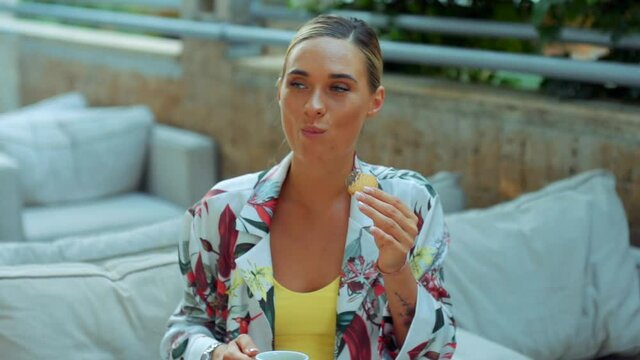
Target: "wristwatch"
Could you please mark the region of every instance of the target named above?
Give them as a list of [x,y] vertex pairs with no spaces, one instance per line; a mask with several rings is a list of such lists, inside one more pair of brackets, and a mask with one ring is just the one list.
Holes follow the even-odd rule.
[[212,355],[217,348],[224,344],[221,342],[219,342],[208,346],[203,353],[200,358],[200,360],[212,360]]

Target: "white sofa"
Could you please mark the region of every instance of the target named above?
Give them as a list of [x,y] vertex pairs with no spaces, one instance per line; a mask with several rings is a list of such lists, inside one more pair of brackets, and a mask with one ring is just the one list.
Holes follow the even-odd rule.
[[[454,313],[459,327],[455,360],[485,359],[500,360],[538,359],[594,359],[608,354],[624,352],[631,356],[640,344],[640,253],[624,242],[625,227],[611,175],[602,171],[593,171],[551,185],[540,191],[488,209],[463,211],[446,215],[453,241],[445,265],[445,282],[452,296]],[[178,303],[183,287],[174,246],[182,223],[179,217],[159,224],[94,236],[59,239],[49,243],[0,243],[0,354],[10,354],[10,359],[68,358],[87,359],[149,359],[158,357],[158,347],[168,317]],[[555,256],[544,252],[551,246]],[[603,257],[612,261],[603,266]]]
[[97,233],[111,230],[131,228],[160,221],[180,214],[203,194],[216,180],[215,142],[208,137],[188,131],[155,123],[152,113],[145,106],[98,108],[87,108],[85,98],[79,93],[69,93],[49,99],[14,112],[0,115],[0,238],[0,242],[19,241],[48,241],[66,236]]
[[[44,358],[138,359],[157,358],[159,343],[164,332],[166,321],[177,305],[183,289],[183,281],[179,272],[175,247],[182,220],[180,216],[163,222],[124,231],[109,232],[98,235],[69,237],[47,242],[20,242],[0,244],[0,321],[0,352],[16,360]],[[459,345],[455,360],[476,359],[478,351],[495,360],[518,360],[527,358],[505,347],[461,329],[458,334]],[[447,211],[458,211],[464,206],[464,196],[460,189],[458,175],[442,172],[431,178],[435,186],[448,199]]]
[[[181,218],[124,232],[84,238],[69,238],[46,243],[26,243],[0,244],[0,315],[0,352],[15,360],[48,358],[87,359],[158,359],[159,343],[165,329],[166,321],[181,297],[183,282],[179,272],[175,244]],[[459,346],[454,360],[467,360],[483,358],[497,360],[526,360],[527,358],[503,346],[461,329],[457,335]]]

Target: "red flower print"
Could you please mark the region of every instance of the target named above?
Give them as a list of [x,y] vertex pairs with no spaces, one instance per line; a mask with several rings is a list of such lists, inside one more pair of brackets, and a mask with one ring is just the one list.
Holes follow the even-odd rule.
[[209,240],[201,238],[200,237],[201,244],[204,250],[208,252],[213,252],[217,254],[218,253],[213,250],[213,247]]
[[343,284],[346,284],[349,291],[349,295],[360,292],[364,289],[369,279],[377,275],[377,272],[374,268],[373,263],[366,262],[363,256],[352,257],[347,260],[346,267],[346,273],[342,274],[343,280],[342,278]]
[[385,291],[385,287],[378,282],[377,282],[375,286],[373,287],[376,298],[377,297],[381,296]]
[[248,204],[253,207],[261,222],[265,224],[266,228],[270,227],[271,222],[277,203],[277,199],[282,183],[279,181],[275,181],[271,179],[276,172],[272,171],[259,181],[254,188],[254,193],[248,201]]
[[371,346],[365,321],[358,315],[356,315],[350,324],[345,330],[342,336],[349,350],[351,360],[371,360]]
[[206,310],[207,316],[211,318],[215,316],[215,309],[213,307],[208,304],[206,306]]
[[394,339],[394,332],[392,319],[389,315],[383,318],[380,327],[382,332],[378,339],[378,351],[381,358],[384,358],[383,354],[385,350],[390,357],[396,359],[398,352],[398,347]]
[[195,270],[195,281],[197,293],[199,297],[206,301],[206,296],[209,288],[206,274],[201,255],[199,253],[194,272]]
[[189,285],[189,286],[193,286],[195,282],[195,273],[194,275],[193,271],[189,271],[186,275],[187,281]]
[[418,218],[417,227],[418,232],[420,232],[424,224],[424,220],[421,214],[421,209],[416,209],[418,208],[414,209],[414,213],[417,217]]
[[431,273],[425,273],[423,277],[421,278],[420,282],[427,290],[436,301],[438,301],[442,298],[449,298],[449,295],[445,288],[441,286],[436,276],[435,271]]
[[228,319],[229,310],[226,308],[224,309],[220,312],[220,316],[226,321],[227,317]]
[[351,293],[356,293],[362,291],[364,287],[364,283],[357,281],[352,281],[347,284],[347,285]]
[[188,210],[192,216],[198,215],[196,216],[201,217],[202,213],[202,207],[204,206],[208,215],[209,211],[208,204],[207,200],[214,197],[219,194],[227,192],[225,190],[217,189],[211,189],[205,194],[206,195],[192,207]]
[[214,197],[219,194],[225,193],[227,191],[220,189],[214,189],[216,188],[209,190],[202,199],[202,201],[207,200]]
[[236,217],[231,208],[227,205],[220,216],[219,221],[218,228],[220,240],[219,248],[218,269],[221,277],[228,278],[230,274],[231,270],[235,269],[235,264],[234,251],[238,235],[238,231],[235,227]]
[[426,341],[426,342],[421,343],[409,351],[408,350],[408,355],[411,360],[416,359],[417,359],[420,354],[427,346],[429,342],[430,341]]
[[261,316],[264,313],[260,313],[253,318],[252,319],[248,313],[245,317],[237,317],[233,319],[237,323],[239,324],[239,330],[240,334],[248,334],[248,331],[250,323],[254,320]]
[[270,227],[271,220],[273,216],[277,203],[277,199],[271,199],[267,201],[262,203],[256,203],[248,202],[253,206],[257,213],[261,221],[266,224],[267,227]]
[[438,360],[440,358],[440,354],[437,352],[432,351],[428,351],[426,354],[426,358],[430,360]]
[[227,289],[225,284],[223,281],[217,280],[216,281],[216,289],[218,294],[222,295],[226,294]]

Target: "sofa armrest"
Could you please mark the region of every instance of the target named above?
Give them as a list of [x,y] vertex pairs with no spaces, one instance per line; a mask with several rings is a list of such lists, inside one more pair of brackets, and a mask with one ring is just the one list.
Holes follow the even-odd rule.
[[147,191],[179,205],[186,209],[202,197],[217,181],[217,162],[215,142],[209,137],[193,132],[165,125],[158,124],[153,128],[150,145],[150,152],[147,173]]
[[0,242],[13,242],[23,240],[22,215],[23,202],[19,176],[19,165],[15,160],[0,151]]

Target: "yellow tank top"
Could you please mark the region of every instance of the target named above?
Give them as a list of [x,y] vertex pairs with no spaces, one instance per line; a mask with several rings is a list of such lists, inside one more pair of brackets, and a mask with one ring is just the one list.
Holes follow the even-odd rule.
[[274,344],[275,350],[290,350],[303,352],[308,355],[311,360],[328,360],[333,359],[336,325],[336,305],[340,279],[339,277],[323,288],[313,292],[301,293],[288,290],[276,281],[274,298],[275,306],[275,333]]

